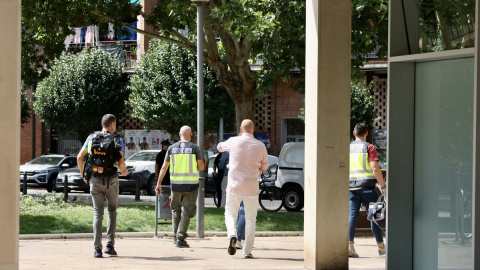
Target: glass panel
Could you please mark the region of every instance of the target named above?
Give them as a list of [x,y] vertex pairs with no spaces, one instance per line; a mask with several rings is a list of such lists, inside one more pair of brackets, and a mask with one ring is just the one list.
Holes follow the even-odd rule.
[[292,135],[305,135],[305,125],[303,121],[297,118],[298,119],[286,119],[287,132],[287,136]]
[[418,0],[419,18],[419,44],[420,52],[432,52],[473,47],[475,46],[474,42],[475,30],[475,0],[464,0],[460,1],[442,0]]
[[474,65],[473,58],[460,59],[418,63],[416,67],[415,118],[414,190],[414,269],[471,269],[472,251],[471,235],[472,231],[472,173]]

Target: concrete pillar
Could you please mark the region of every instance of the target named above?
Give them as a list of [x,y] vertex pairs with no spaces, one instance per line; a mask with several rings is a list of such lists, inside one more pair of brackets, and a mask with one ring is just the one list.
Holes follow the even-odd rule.
[[305,267],[309,269],[348,269],[348,194],[350,98],[350,80],[351,0],[307,0],[306,15],[306,74],[305,101],[306,114],[305,189],[304,227],[305,235],[304,247],[305,253]]
[[0,269],[5,270],[18,269],[19,257],[19,212],[18,208],[19,196],[19,171],[20,149],[20,79],[21,35],[21,0],[2,0],[0,3],[0,32],[2,37],[0,40],[0,58],[2,62],[0,67],[0,147],[2,154],[0,158],[0,257]]

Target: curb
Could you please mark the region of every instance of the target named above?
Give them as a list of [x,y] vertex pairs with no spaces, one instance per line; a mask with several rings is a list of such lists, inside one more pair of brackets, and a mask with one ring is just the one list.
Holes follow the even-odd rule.
[[[19,234],[19,240],[36,240],[59,239],[82,239],[93,238],[93,233],[78,233],[74,234]],[[157,232],[157,237],[154,237],[154,232],[124,232],[120,233],[116,233],[115,237],[120,238],[158,238],[171,237],[172,232]],[[303,231],[279,231],[277,232],[256,232],[255,235],[257,237],[265,237],[288,236],[301,236],[305,235]],[[206,237],[226,237],[228,232],[205,232],[204,235]],[[196,232],[188,232],[190,237],[196,237]],[[106,237],[106,233],[103,233],[103,237]]]

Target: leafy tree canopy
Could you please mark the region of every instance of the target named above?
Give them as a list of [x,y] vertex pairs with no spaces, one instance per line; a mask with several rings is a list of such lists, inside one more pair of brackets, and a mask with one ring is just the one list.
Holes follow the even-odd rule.
[[371,94],[371,91],[373,87],[373,84],[366,86],[360,83],[352,83],[351,88],[351,112],[350,127],[350,131],[351,137],[355,126],[357,123],[364,122],[367,126],[367,130],[373,130],[373,125],[376,114],[374,107],[376,105]]
[[[300,92],[304,86],[305,48],[305,0],[267,0],[245,1],[210,0],[204,7],[205,20],[204,33],[205,60],[213,70],[235,104],[237,128],[243,118],[253,118],[253,99],[258,92],[268,92],[271,88],[272,82],[281,76],[286,82],[292,74],[292,70],[296,70],[301,80],[290,86]],[[181,46],[196,55],[196,6],[189,0],[157,1],[152,10],[142,11],[141,6],[133,4],[128,0],[24,0],[23,5],[23,17],[26,43],[23,51],[25,68],[31,63],[39,64],[46,63],[61,51],[65,37],[70,34],[68,28],[80,24],[97,24],[105,31],[109,22],[114,24],[116,29],[127,28],[157,39]],[[381,45],[378,56],[386,56],[387,44],[387,20],[388,0],[352,0],[352,55],[356,56],[352,62],[354,74],[358,72],[363,60],[362,55],[373,52],[377,45]],[[154,26],[158,32],[148,33],[125,24],[136,18],[141,15],[148,24]],[[253,62],[260,64],[260,71],[254,73],[249,64]],[[48,48],[41,58],[36,57],[40,47]]]
[[[129,104],[133,110],[133,116],[138,118],[153,126],[157,126],[175,135],[183,125],[188,125],[195,129],[197,122],[197,116],[196,57],[183,48],[160,40],[153,40],[150,44],[149,50],[142,56],[142,60],[135,69],[135,74],[131,76],[129,89],[131,90]],[[235,116],[234,104],[210,67],[205,65],[204,74],[205,112],[204,121],[206,130],[217,129],[219,120],[222,116],[225,120],[227,129],[233,129]]]
[[31,103],[27,96],[27,91],[29,90],[29,86],[23,83],[23,81],[22,80],[21,91],[21,124],[22,126],[27,123],[30,117],[31,108],[30,107]]
[[87,49],[78,54],[64,54],[52,63],[50,75],[40,83],[35,93],[34,108],[35,113],[41,116],[42,122],[51,126],[57,139],[70,132],[77,134],[78,139],[82,141],[93,131],[101,129],[101,119],[104,114],[109,113],[116,115],[123,111],[125,101],[128,95],[126,88],[122,80],[122,64],[111,55],[100,48]]
[[[350,127],[350,136],[353,136],[352,133],[356,124],[362,122],[366,124],[368,130],[373,130],[373,124],[376,116],[376,112],[374,106],[376,105],[371,94],[371,90],[373,87],[373,85],[365,86],[361,83],[351,83],[351,104]],[[305,123],[305,110],[301,108],[301,113],[298,117]]]

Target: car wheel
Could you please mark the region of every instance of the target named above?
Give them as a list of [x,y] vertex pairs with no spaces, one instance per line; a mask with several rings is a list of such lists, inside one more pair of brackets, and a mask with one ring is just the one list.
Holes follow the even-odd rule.
[[213,197],[214,203],[217,208],[220,208],[220,201],[219,203],[217,193],[216,191],[213,195]]
[[57,191],[56,179],[56,175],[51,177],[50,178],[48,181],[46,189],[48,192]]
[[149,179],[146,186],[146,190],[148,195],[152,196],[156,195],[156,191],[155,191],[157,183],[155,180],[155,174],[152,174]]
[[284,197],[283,205],[287,211],[296,212],[300,211],[303,208],[304,204],[304,196],[303,191],[301,188],[297,187],[290,187],[285,190]]

